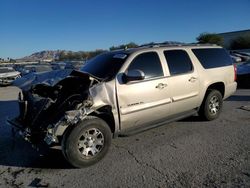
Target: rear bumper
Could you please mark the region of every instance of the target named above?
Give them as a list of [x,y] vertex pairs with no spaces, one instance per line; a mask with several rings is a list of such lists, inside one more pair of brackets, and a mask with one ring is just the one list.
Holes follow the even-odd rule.
[[235,93],[237,88],[237,84],[238,83],[234,82],[230,84],[228,84],[225,86],[225,90],[224,99],[228,98],[230,96],[234,93]]

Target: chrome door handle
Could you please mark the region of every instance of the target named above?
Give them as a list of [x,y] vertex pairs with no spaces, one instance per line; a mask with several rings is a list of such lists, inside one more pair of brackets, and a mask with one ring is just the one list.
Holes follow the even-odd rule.
[[195,82],[198,78],[194,77],[192,77],[187,81],[191,82]]
[[155,88],[159,89],[163,89],[163,88],[167,87],[167,84],[161,83],[159,83]]

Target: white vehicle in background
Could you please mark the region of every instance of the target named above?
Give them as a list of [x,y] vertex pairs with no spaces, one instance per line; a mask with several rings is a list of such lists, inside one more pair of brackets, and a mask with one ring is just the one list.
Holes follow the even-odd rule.
[[16,71],[11,67],[0,67],[0,86],[4,86],[11,85],[14,80],[16,80],[16,79],[21,77],[20,72]]
[[242,61],[246,61],[250,60],[250,56],[246,53],[242,52],[232,52],[234,53],[230,55],[232,55],[236,57],[242,58],[241,59]]
[[242,59],[239,57],[232,55],[229,56],[233,59],[233,60],[235,63],[239,63],[242,62]]

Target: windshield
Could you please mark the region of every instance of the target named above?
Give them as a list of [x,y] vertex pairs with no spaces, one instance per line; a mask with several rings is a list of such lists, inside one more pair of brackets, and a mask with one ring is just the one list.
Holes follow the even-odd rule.
[[128,56],[128,54],[116,52],[110,52],[112,53],[107,53],[99,55],[94,58],[89,60],[81,69],[81,71],[86,72],[94,76],[103,80],[104,79],[110,79],[114,78],[126,60]]

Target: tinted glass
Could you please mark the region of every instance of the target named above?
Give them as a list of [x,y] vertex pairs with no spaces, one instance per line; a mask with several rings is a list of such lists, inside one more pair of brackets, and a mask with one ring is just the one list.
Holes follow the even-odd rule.
[[86,72],[92,75],[101,79],[110,79],[114,78],[127,58],[128,56],[128,54],[114,52],[112,53],[107,53],[99,55],[92,59],[87,62],[81,69],[81,71]]
[[231,58],[225,49],[221,48],[206,48],[204,49],[192,49],[193,52],[196,56],[204,68],[207,69],[212,68],[225,66],[232,65],[232,60]]
[[149,53],[144,53],[137,56],[131,63],[128,69],[129,70],[133,70],[137,69],[143,71],[145,74],[145,78],[151,78],[156,77],[163,76],[163,72],[160,60],[158,54],[154,52],[147,52]]
[[186,73],[192,71],[193,68],[192,63],[188,55],[185,51],[181,50],[168,50],[170,51],[165,51],[164,53],[169,69],[171,75],[181,74]]

